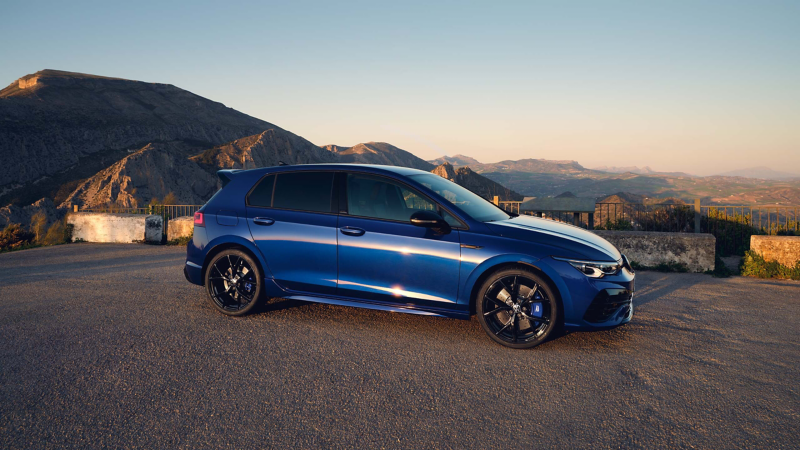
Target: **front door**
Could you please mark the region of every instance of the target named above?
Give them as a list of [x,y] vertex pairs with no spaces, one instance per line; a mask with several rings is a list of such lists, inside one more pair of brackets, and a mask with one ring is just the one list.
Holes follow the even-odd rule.
[[345,180],[347,213],[341,212],[338,223],[338,268],[338,295],[363,300],[448,308],[457,302],[460,260],[459,232],[455,230],[448,234],[439,235],[430,229],[412,225],[409,216],[420,210],[437,210],[436,204],[412,189],[392,179],[373,175],[348,173]]
[[298,171],[266,176],[250,193],[247,200],[247,221],[256,244],[265,259],[276,282],[282,287],[291,291],[334,295],[336,291],[337,265],[337,216],[333,210],[332,199],[334,172],[323,172]]

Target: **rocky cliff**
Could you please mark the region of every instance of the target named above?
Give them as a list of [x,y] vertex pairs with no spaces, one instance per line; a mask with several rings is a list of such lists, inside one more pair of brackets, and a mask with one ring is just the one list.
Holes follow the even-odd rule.
[[473,171],[468,167],[463,167],[455,168],[449,163],[446,162],[431,170],[431,172],[456,183],[487,199],[491,199],[495,196],[499,196],[500,200],[509,201],[521,201],[523,196],[481,175]]
[[336,154],[316,146],[310,142],[298,136],[280,129],[269,129],[259,134],[247,137],[207,150],[201,154],[191,159],[196,162],[214,168],[248,169],[262,167],[276,166],[281,161],[287,164],[330,163],[341,162]]
[[68,197],[60,206],[68,208],[78,204],[83,208],[110,205],[122,207],[134,207],[147,205],[153,198],[162,199],[170,193],[174,194],[178,204],[204,204],[220,186],[215,171],[222,169],[248,169],[278,165],[281,161],[287,164],[301,164],[339,162],[336,155],[312,144],[307,140],[281,129],[274,128],[209,149],[193,156],[188,156],[185,144],[178,142],[148,144],[134,153],[84,181]]
[[387,143],[377,142],[370,142],[358,144],[347,148],[335,145],[328,145],[323,147],[339,156],[339,162],[347,163],[387,165],[409,167],[428,171],[432,170],[435,166],[409,152]]
[[45,70],[21,78],[0,92],[0,184],[0,204],[11,202],[24,205],[44,196],[55,197],[60,187],[92,175],[148,143],[179,141],[193,145],[198,150],[278,127],[169,84],[151,83],[52,70]]

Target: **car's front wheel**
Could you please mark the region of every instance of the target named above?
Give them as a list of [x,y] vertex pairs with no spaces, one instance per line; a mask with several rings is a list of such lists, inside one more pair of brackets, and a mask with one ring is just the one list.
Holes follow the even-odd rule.
[[262,295],[263,278],[258,266],[250,256],[240,250],[225,250],[215,256],[208,265],[205,276],[205,284],[210,301],[217,310],[227,315],[238,316],[244,315],[250,312],[257,306]]
[[559,309],[555,294],[546,281],[531,271],[524,269],[505,269],[497,272],[488,277],[479,290],[479,296],[476,300],[476,312],[481,326],[491,339],[505,346],[520,349],[533,347],[545,341],[555,327],[559,318]]

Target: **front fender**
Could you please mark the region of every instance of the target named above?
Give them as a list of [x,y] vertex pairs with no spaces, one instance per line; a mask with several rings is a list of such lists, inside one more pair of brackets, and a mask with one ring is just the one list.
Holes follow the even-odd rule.
[[[504,254],[489,258],[467,269],[467,275],[463,277],[464,281],[459,290],[459,295],[458,304],[463,305],[469,305],[471,301],[471,295],[477,283],[481,276],[496,269],[498,267],[512,263],[520,264],[530,266],[544,273],[554,284],[562,301],[562,305],[565,311],[571,311],[572,307],[572,300],[568,289],[559,273],[542,259],[523,254]],[[462,270],[465,265],[469,265],[470,261],[465,261],[462,256]]]

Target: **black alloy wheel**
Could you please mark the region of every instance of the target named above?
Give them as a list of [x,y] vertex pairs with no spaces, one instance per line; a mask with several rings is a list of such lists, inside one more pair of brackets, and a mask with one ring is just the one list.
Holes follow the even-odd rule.
[[523,269],[508,269],[496,273],[489,277],[478,292],[480,296],[476,301],[476,311],[480,324],[491,339],[505,346],[520,349],[533,347],[545,341],[557,324],[559,309],[554,292],[544,280],[533,272]]
[[209,264],[206,271],[205,282],[207,292],[212,303],[217,310],[227,315],[238,316],[247,314],[256,307],[262,294],[263,279],[258,266],[252,258],[243,252],[236,250],[226,250],[215,256]]

